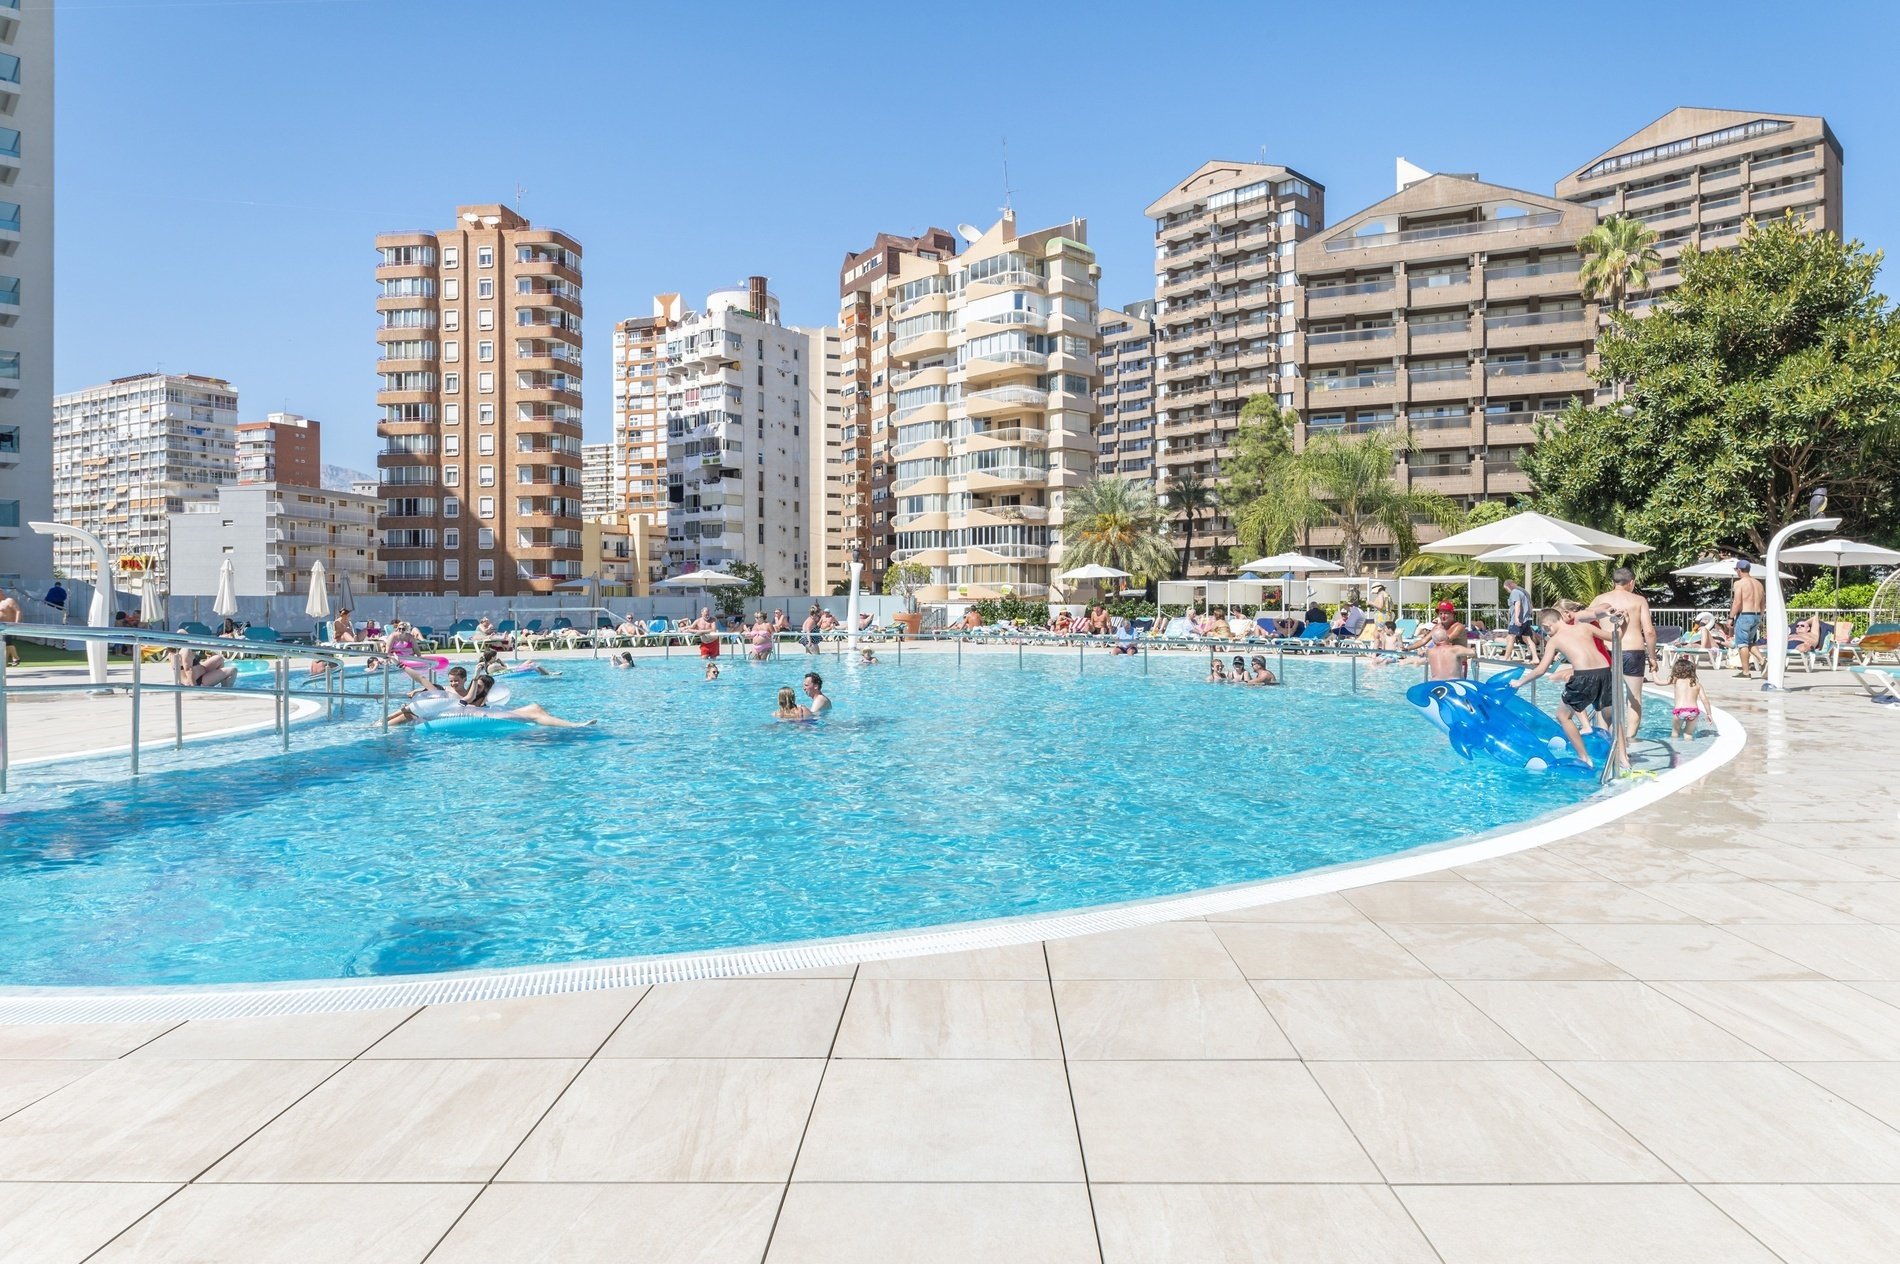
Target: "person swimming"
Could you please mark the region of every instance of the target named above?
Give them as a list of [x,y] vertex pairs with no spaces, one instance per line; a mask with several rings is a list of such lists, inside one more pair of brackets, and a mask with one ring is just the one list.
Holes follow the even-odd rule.
[[811,710],[799,703],[797,691],[792,686],[784,686],[779,689],[777,696],[777,706],[773,718],[778,721],[787,721],[792,722],[809,721],[815,718]]
[[1256,655],[1251,658],[1250,670],[1245,679],[1246,684],[1256,686],[1266,686],[1275,685],[1279,683],[1274,673],[1268,669],[1264,656]]
[[634,657],[630,651],[622,650],[613,655],[611,661],[613,667],[617,669],[631,669],[634,665]]
[[708,682],[720,679],[720,668],[716,662],[707,662],[703,679]]
[[1226,671],[1224,662],[1218,657],[1212,657],[1210,664],[1210,670],[1206,679],[1206,683],[1230,683]]
[[[492,718],[519,722],[545,727],[566,728],[592,727],[597,721],[574,722],[554,716],[538,704],[528,703],[487,711]],[[476,676],[462,700],[464,707],[486,709],[488,696],[494,684],[493,678],[485,673]]]

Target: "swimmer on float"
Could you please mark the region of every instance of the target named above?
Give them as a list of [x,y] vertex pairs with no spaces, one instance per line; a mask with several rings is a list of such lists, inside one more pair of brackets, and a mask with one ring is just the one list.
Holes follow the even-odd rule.
[[502,659],[498,650],[492,646],[484,646],[481,651],[481,657],[477,670],[478,674],[487,674],[497,678],[520,676],[557,676],[561,673],[548,671],[532,659],[511,665]]

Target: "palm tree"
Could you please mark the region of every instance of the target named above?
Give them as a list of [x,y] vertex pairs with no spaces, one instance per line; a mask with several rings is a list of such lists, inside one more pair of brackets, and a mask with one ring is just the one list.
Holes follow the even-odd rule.
[[1454,503],[1436,492],[1399,489],[1392,474],[1400,450],[1390,439],[1377,433],[1353,440],[1330,434],[1311,435],[1302,451],[1285,460],[1270,489],[1241,509],[1238,522],[1241,540],[1265,553],[1291,548],[1305,532],[1324,527],[1340,531],[1345,573],[1358,576],[1367,536],[1380,529],[1390,536],[1404,558],[1416,550],[1415,516],[1447,524],[1458,517]]
[[1609,216],[1599,223],[1576,244],[1583,259],[1578,279],[1586,297],[1607,301],[1616,311],[1622,311],[1629,292],[1649,289],[1651,271],[1661,266],[1661,259],[1655,248],[1657,234],[1640,220],[1622,216]]
[[1215,508],[1217,504],[1217,490],[1207,483],[1199,472],[1190,467],[1175,476],[1168,485],[1169,509],[1183,513],[1184,522],[1184,542],[1181,555],[1180,573],[1184,579],[1189,575],[1194,529],[1197,513]]
[[1148,485],[1112,477],[1096,478],[1067,494],[1064,503],[1063,539],[1066,565],[1102,565],[1144,578],[1165,576],[1175,560],[1166,539],[1167,514]]

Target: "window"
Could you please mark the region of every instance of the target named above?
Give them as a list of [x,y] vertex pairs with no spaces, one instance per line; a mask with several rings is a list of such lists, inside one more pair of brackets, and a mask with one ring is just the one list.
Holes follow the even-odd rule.
[[442,293],[445,300],[459,300],[459,279],[450,278],[443,281],[442,286]]
[[478,504],[478,516],[482,518],[492,518],[495,514],[495,502],[493,497],[480,497]]
[[494,361],[494,345],[492,341],[485,340],[478,343],[478,360],[485,363]]
[[460,516],[461,503],[457,497],[447,497],[443,502],[443,517],[448,518],[456,518]]
[[492,278],[484,277],[477,280],[477,297],[481,299],[491,299],[494,294],[494,283]]
[[443,311],[442,326],[445,330],[452,331],[459,329],[459,311],[452,309]]
[[459,465],[448,465],[443,468],[443,482],[445,486],[459,486]]
[[494,267],[494,250],[492,246],[482,246],[477,248],[477,266],[484,268]]
[[443,409],[443,419],[445,425],[460,425],[460,405],[455,403],[446,403]]
[[479,404],[478,409],[478,422],[484,425],[493,424],[495,417],[495,408],[493,404]]
[[443,389],[445,393],[456,393],[460,391],[459,372],[448,372],[443,375]]
[[477,328],[485,330],[492,330],[495,326],[493,308],[480,308],[478,312]]
[[446,340],[443,345],[443,357],[445,361],[454,362],[460,361],[460,345],[459,340]]
[[495,571],[495,565],[492,559],[484,558],[478,560],[478,580],[482,582],[493,582]]
[[443,531],[442,538],[444,549],[455,549],[460,547],[459,528],[448,528]]
[[478,485],[485,487],[491,487],[495,485],[495,474],[493,465],[483,465],[478,468]]
[[458,435],[444,436],[443,443],[443,453],[447,456],[454,456],[459,455],[459,448],[460,440]]
[[443,561],[443,579],[447,581],[459,580],[459,559],[449,558]]
[[495,546],[495,538],[493,528],[482,527],[478,529],[477,548],[482,551],[492,551]]
[[483,371],[478,374],[478,391],[485,394],[494,392],[494,374],[490,371]]
[[459,247],[444,247],[441,254],[443,268],[459,268]]
[[491,432],[478,436],[478,452],[482,455],[493,455],[495,451],[495,437]]

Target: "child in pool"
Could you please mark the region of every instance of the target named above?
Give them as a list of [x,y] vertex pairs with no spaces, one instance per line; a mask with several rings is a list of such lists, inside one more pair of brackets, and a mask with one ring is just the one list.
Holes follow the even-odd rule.
[[798,703],[796,691],[790,686],[784,686],[777,693],[777,707],[774,713],[774,719],[780,721],[808,721],[814,718],[813,711]]
[[1672,736],[1678,739],[1692,740],[1696,737],[1700,719],[1712,709],[1697,675],[1695,663],[1686,657],[1678,657],[1672,668],[1670,681],[1673,693],[1672,716]]

